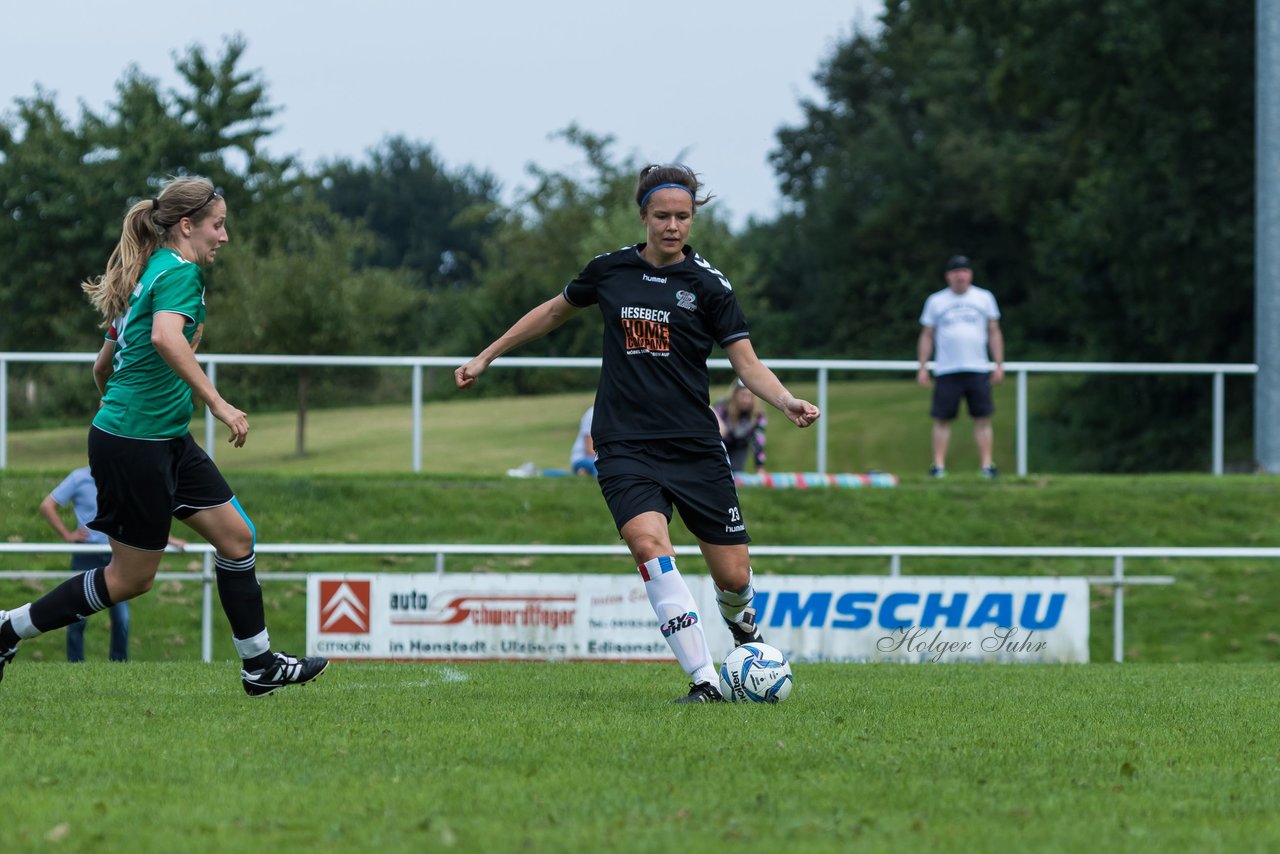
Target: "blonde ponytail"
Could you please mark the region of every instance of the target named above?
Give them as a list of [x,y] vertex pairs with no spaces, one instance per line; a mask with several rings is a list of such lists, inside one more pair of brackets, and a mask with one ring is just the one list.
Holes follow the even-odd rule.
[[130,297],[153,253],[163,245],[168,229],[184,218],[200,219],[207,206],[217,194],[211,181],[202,177],[175,178],[166,185],[157,198],[140,201],[132,206],[124,218],[121,237],[109,258],[105,274],[82,283],[82,288],[95,308],[102,314],[104,329],[128,311]]
[[129,298],[141,275],[145,265],[154,250],[160,246],[161,236],[153,222],[152,213],[157,209],[156,200],[149,199],[135,204],[126,215],[120,240],[108,260],[106,271],[102,276],[83,282],[82,287],[95,307],[102,314],[104,327],[121,317],[127,311]]

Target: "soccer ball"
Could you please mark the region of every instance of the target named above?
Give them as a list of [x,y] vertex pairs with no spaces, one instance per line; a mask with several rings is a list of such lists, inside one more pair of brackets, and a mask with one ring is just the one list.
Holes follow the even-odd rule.
[[780,650],[764,643],[752,642],[737,647],[726,657],[720,669],[720,690],[725,699],[734,702],[777,703],[787,699],[792,690],[793,680],[790,664]]

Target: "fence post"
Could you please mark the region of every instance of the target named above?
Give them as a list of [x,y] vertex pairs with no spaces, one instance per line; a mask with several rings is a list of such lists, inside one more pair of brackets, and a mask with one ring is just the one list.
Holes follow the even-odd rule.
[[7,360],[0,358],[0,470],[7,468],[7,425],[8,419]]
[[412,464],[414,473],[421,473],[422,469],[422,402],[423,386],[422,364],[414,364],[412,371]]
[[[215,433],[215,420],[208,405],[206,403],[205,414],[205,451],[212,461],[215,457],[216,450]],[[216,385],[217,366],[215,361],[209,360],[206,364],[206,373],[211,384]]]
[[1016,472],[1018,476],[1025,477],[1028,469],[1027,456],[1027,432],[1028,428],[1027,403],[1027,370],[1018,370],[1016,374]]
[[1216,371],[1213,375],[1213,387],[1212,433],[1213,437],[1212,448],[1212,474],[1219,476],[1223,475],[1224,465],[1224,409],[1225,405],[1224,374]]
[[201,644],[202,662],[207,663],[212,663],[212,629],[213,617],[212,600],[214,579],[212,551],[206,551],[202,558],[202,603]]
[[[820,418],[817,423],[817,472],[823,474],[827,473],[827,460],[828,418]],[[828,402],[828,386],[829,370],[825,367],[819,367],[818,372],[817,395],[818,399],[817,404],[822,413],[826,413]]]
[[895,554],[890,556],[890,577],[899,577],[901,574],[901,555]]
[[1113,661],[1120,664],[1124,657],[1124,556],[1118,554],[1114,557],[1113,566],[1114,598],[1113,623]]

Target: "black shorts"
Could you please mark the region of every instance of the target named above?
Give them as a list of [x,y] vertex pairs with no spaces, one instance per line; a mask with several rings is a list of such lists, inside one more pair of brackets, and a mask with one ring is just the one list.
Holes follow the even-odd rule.
[[750,542],[740,508],[733,476],[722,442],[712,439],[679,438],[641,441],[614,441],[597,446],[597,465],[600,487],[618,529],[643,512],[654,511],[662,513],[670,523],[674,506],[688,530],[702,542],[719,545],[736,545]]
[[163,551],[167,545],[172,518],[185,519],[197,512],[226,504],[233,500],[234,494],[213,462],[190,434],[174,439],[146,440],[121,437],[91,426],[88,441],[89,460],[98,495],[98,516],[86,526],[104,533],[122,544],[142,550]]
[[983,372],[959,372],[936,376],[930,413],[935,420],[951,421],[958,415],[960,398],[965,399],[970,416],[974,418],[984,418],[993,415],[995,411],[990,382],[990,374]]

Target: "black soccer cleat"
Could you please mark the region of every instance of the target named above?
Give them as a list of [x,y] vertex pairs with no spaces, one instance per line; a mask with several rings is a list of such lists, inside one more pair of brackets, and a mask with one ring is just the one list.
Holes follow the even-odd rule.
[[738,621],[731,621],[725,617],[725,622],[733,637],[735,647],[739,647],[745,644],[753,642],[763,642],[763,637],[756,624],[756,613],[754,608],[747,607]]
[[[16,655],[17,645],[6,649],[0,649],[0,681],[3,681],[4,671],[6,666]],[[0,609],[0,625],[3,625],[8,619],[8,612]]]
[[0,651],[0,681],[3,681],[4,672],[6,665],[13,660],[16,655],[17,647],[15,646]]
[[313,680],[326,670],[329,662],[327,658],[321,657],[298,658],[284,653],[273,653],[276,662],[267,667],[253,671],[241,670],[241,677],[245,692],[251,697],[260,697],[268,695],[282,687],[289,685],[304,684]]
[[675,699],[672,703],[707,703],[724,702],[724,698],[721,694],[718,687],[709,682],[691,684],[688,695]]

